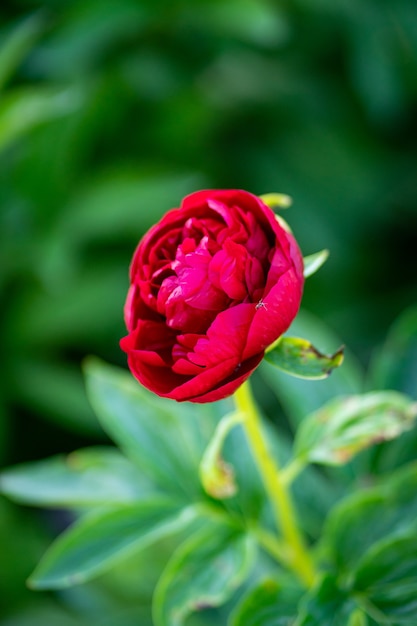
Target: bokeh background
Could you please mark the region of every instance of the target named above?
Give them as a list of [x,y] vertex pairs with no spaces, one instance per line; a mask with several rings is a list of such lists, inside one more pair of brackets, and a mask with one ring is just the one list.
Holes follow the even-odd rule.
[[[183,196],[201,188],[243,188],[258,194],[277,191],[292,195],[295,205],[285,214],[306,255],[328,247],[332,253],[325,267],[307,283],[303,305],[336,332],[365,367],[386,337],[394,320],[417,301],[416,260],[417,210],[417,10],[413,0],[51,0],[2,0],[0,11],[0,285],[1,300],[0,461],[5,466],[105,441],[86,399],[80,365],[85,356],[93,353],[114,364],[126,364],[117,342],[124,333],[122,309],[128,283],[128,264],[140,235],[168,209],[178,205]],[[63,520],[0,500],[0,620],[6,626],[73,624],[74,605],[101,626],[113,624],[104,591],[77,591],[65,598],[26,591],[24,580]],[[115,626],[139,623],[136,613],[132,621],[113,618]]]

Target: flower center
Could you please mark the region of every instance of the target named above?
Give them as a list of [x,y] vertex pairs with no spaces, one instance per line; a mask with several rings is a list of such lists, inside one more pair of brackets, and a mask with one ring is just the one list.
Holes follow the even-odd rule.
[[[175,258],[158,269],[160,280],[163,275],[157,294],[157,311],[166,317],[166,322],[169,327],[187,333],[204,333],[219,312],[242,302],[257,302],[262,295],[265,282],[264,265],[267,259],[268,247],[265,247],[266,238],[262,231],[257,237],[258,246],[254,245],[254,237],[238,222],[238,227],[231,228],[218,220],[211,219],[201,220],[190,218],[183,227],[181,243],[175,247]],[[156,283],[156,271],[153,276]]]

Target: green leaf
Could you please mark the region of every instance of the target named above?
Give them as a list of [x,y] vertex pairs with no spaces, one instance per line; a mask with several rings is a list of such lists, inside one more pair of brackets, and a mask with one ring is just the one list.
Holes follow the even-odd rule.
[[44,19],[40,12],[39,12],[22,21],[2,43],[0,50],[0,91],[9,78],[18,67],[24,58],[31,49],[39,36],[44,25]]
[[[134,39],[143,35],[148,24],[149,16],[149,11],[146,4],[133,2],[126,0],[118,0],[118,3],[94,1],[81,5],[74,5],[68,13],[64,11],[62,16],[45,44],[43,53],[48,62],[48,74],[58,77],[66,76],[77,77],[91,74],[97,64],[105,76],[111,72],[107,64],[103,62],[102,58],[106,51],[111,49],[120,50],[127,38]],[[134,56],[134,47],[129,54]]]
[[377,351],[371,363],[369,376],[375,388],[392,389],[406,393],[417,399],[416,373],[417,363],[417,306],[412,306],[404,311],[394,323],[388,334],[387,338],[381,349]]
[[364,605],[370,607],[369,612],[375,618],[379,618],[379,624],[390,624],[417,623],[417,557],[416,526],[412,531],[401,537],[391,538],[369,550],[363,558],[356,571],[352,584],[352,589],[365,597]]
[[[54,262],[59,261],[59,252],[63,246],[79,248],[92,240],[100,240],[118,237],[122,239],[131,237],[133,233],[141,233],[146,231],[164,214],[175,198],[179,198],[186,194],[189,189],[203,187],[206,182],[200,173],[189,171],[174,172],[161,170],[153,172],[138,166],[132,168],[122,167],[106,168],[104,172],[99,172],[93,180],[89,176],[81,187],[75,190],[70,202],[60,213],[57,230],[53,233],[54,237],[51,241],[51,245],[55,250]],[[49,248],[45,253],[45,264],[47,264],[50,253]],[[117,214],[114,210],[115,205],[119,206]]]
[[80,95],[75,89],[61,89],[53,88],[49,87],[22,87],[11,91],[2,97],[0,104],[0,152],[8,147],[10,143],[16,140],[36,126],[43,123],[70,113],[78,107],[80,102]]
[[295,454],[300,460],[330,465],[339,465],[347,463],[357,453],[372,445],[396,438],[402,433],[412,428],[417,416],[417,404],[412,401],[408,397],[396,392],[372,392],[372,393],[335,399],[313,414],[306,418],[300,426],[295,439]]
[[82,518],[60,536],[50,547],[29,579],[28,583],[32,588],[41,589],[63,588],[84,582],[106,571],[125,558],[164,537],[182,529],[194,519],[196,514],[192,507],[183,508],[165,498],[153,499],[115,510],[95,512]]
[[190,613],[206,608],[219,606],[228,600],[246,578],[254,558],[254,545],[249,535],[243,533],[232,526],[211,522],[178,548],[161,577],[155,591],[153,611],[155,626],[182,626]]
[[[54,421],[61,428],[65,428],[78,434],[90,438],[104,438],[104,433],[87,399],[83,378],[79,365],[56,357],[52,359],[41,358],[39,349],[34,349],[36,357],[26,358],[22,356],[16,368],[16,391],[22,403],[34,410],[44,419]],[[59,319],[58,306],[51,306],[50,302],[48,307],[53,309]],[[35,306],[31,311],[33,315],[32,324],[37,313]],[[37,342],[36,333],[32,333],[31,340]],[[61,318],[62,325],[61,334],[65,326],[65,321]],[[74,320],[74,310],[72,310],[72,320]],[[53,334],[52,326],[48,326]],[[44,317],[44,323],[49,323]],[[38,346],[43,342],[39,341]]]
[[203,451],[215,427],[214,409],[198,407],[198,412],[193,405],[186,406],[156,396],[145,389],[128,373],[120,369],[108,366],[95,359],[91,359],[86,362],[87,391],[91,402],[103,427],[114,440],[155,484],[176,494],[186,495],[187,500],[201,495],[202,489],[199,479],[198,468]]
[[[406,309],[393,324],[383,345],[374,355],[369,368],[368,379],[368,386],[377,389],[394,389],[417,399],[417,306],[413,306]],[[402,438],[381,448],[372,457],[371,471],[378,473],[390,471],[401,465],[414,459],[417,443],[417,430],[413,430],[406,438]]]
[[337,587],[334,573],[330,573],[325,575],[321,582],[309,595],[304,602],[299,617],[294,624],[294,626],[350,626],[350,619],[357,611],[357,604],[347,593]]
[[0,475],[0,491],[15,501],[39,506],[70,507],[122,504],[128,504],[143,498],[144,494],[149,494],[151,487],[147,484],[139,470],[114,448],[91,448],[74,452],[66,457],[62,455],[45,460],[19,465],[3,471]]
[[[81,616],[80,612],[75,613],[70,607],[67,607],[53,599],[46,598],[41,601],[26,606],[26,603],[13,615],[2,620],[2,626],[49,626],[55,624],[59,624],[59,626],[90,626],[91,622],[91,617]],[[124,624],[124,626],[132,626],[130,625]]]
[[281,337],[278,341],[274,343],[266,353],[265,360],[288,374],[301,378],[312,379],[320,379],[327,378],[332,371],[343,363],[343,347],[339,348],[334,354],[328,356],[321,353],[307,340],[294,337]]
[[312,275],[318,271],[326,261],[328,259],[329,253],[328,249],[324,249],[309,256],[304,257],[304,277],[306,278]]
[[371,489],[351,495],[338,504],[330,514],[323,535],[324,548],[330,562],[341,574],[345,578],[349,580],[361,559],[373,546],[385,541],[387,537],[393,538],[404,535],[414,526],[417,515],[417,464],[413,464],[400,470],[380,485]]
[[230,626],[287,626],[293,622],[298,612],[298,603],[304,591],[292,581],[289,580],[277,581],[273,579],[266,579],[248,593],[239,604],[232,614],[230,621]]

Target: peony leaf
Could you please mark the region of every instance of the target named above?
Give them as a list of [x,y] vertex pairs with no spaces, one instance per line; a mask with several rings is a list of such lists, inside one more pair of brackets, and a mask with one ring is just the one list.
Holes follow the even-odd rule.
[[320,352],[307,340],[294,337],[281,337],[273,344],[268,349],[265,356],[265,360],[275,366],[289,374],[300,378],[313,379],[322,379],[328,377],[332,370],[340,366],[343,362],[343,347],[339,348],[333,355],[325,355]]
[[174,554],[158,583],[154,596],[153,614],[155,626],[183,626],[188,615],[197,610],[219,606],[228,600],[246,578],[254,558],[254,544],[249,535],[230,525],[212,521],[181,545]]
[[380,618],[380,623],[393,624],[391,623],[412,624],[417,623],[417,548],[415,527],[412,530],[400,537],[393,538],[389,537],[386,541],[379,544],[365,554],[359,565],[352,582],[352,587],[355,593],[366,598],[375,615]]
[[41,124],[67,115],[78,108],[82,99],[81,94],[76,88],[57,88],[46,86],[38,87],[27,86],[14,89],[3,96],[0,103],[0,151],[2,151],[12,143],[34,128]]
[[187,502],[193,497],[200,496],[202,491],[201,484],[198,477],[198,468],[202,454],[214,430],[217,416],[213,415],[218,407],[212,404],[199,409],[199,419],[191,406],[180,405],[167,399],[159,398],[137,383],[129,373],[120,369],[106,365],[97,359],[88,359],[85,365],[88,396],[104,429],[151,482],[165,491],[186,497]]
[[363,557],[376,546],[385,542],[388,537],[392,539],[402,536],[415,528],[415,522],[417,515],[417,464],[413,463],[399,470],[387,480],[378,486],[355,493],[342,500],[330,514],[323,533],[323,547],[331,566],[338,570],[345,579],[350,578],[352,573],[356,570]]
[[304,257],[304,277],[306,278],[310,276],[319,270],[329,257],[329,250],[325,249],[308,256]]
[[80,450],[67,456],[59,455],[45,460],[22,464],[5,470],[0,475],[0,491],[12,499],[22,503],[40,506],[69,507],[94,506],[132,503],[142,498],[145,494],[149,495],[151,488],[149,484],[137,468],[114,448],[97,447]]
[[273,579],[266,579],[248,593],[238,605],[232,615],[230,622],[230,626],[288,626],[288,624],[292,624],[298,612],[298,603],[303,594],[303,590],[298,587],[293,581],[289,580],[277,581]]
[[394,389],[416,397],[417,339],[417,305],[413,305],[403,311],[401,315],[396,319],[389,332],[385,342],[375,355],[371,362],[369,376],[375,388],[384,389]]
[[31,588],[42,589],[52,589],[63,588],[84,582],[108,570],[117,563],[158,540],[182,529],[195,519],[196,511],[191,507],[183,508],[165,498],[160,497],[114,510],[96,511],[82,518],[60,536],[50,547],[29,579],[28,583]]
[[0,49],[0,90],[5,84],[21,63],[32,48],[39,37],[45,25],[45,17],[41,12],[37,12],[23,21],[2,41],[2,45]]
[[298,619],[294,622],[294,626],[362,626],[367,624],[366,617],[357,605],[357,603],[354,598],[349,596],[348,592],[337,587],[337,577],[333,572],[329,572],[311,592],[303,603]]
[[306,462],[313,462],[328,465],[341,465],[347,463],[351,458],[364,449],[372,445],[396,438],[404,432],[413,428],[417,414],[417,404],[405,395],[391,391],[385,391],[352,396],[348,396],[335,399],[305,419],[300,426],[295,439],[295,453],[297,458]]
[[[372,359],[368,371],[368,388],[381,389],[392,389],[410,396],[417,400],[417,306],[415,305],[406,309],[394,322],[383,345],[377,350]],[[408,460],[414,460],[417,440],[417,429],[407,437],[393,442],[379,450],[377,454],[372,456],[372,469],[378,473],[391,471]]]

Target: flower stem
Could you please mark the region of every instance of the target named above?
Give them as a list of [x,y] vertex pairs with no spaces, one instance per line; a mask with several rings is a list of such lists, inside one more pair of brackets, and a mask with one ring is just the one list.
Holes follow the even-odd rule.
[[262,431],[260,417],[247,380],[235,393],[234,397],[237,409],[246,415],[242,424],[267,493],[270,499],[276,523],[290,551],[290,566],[304,584],[309,588],[315,580],[315,573],[313,563],[297,524],[291,497],[282,478],[277,464],[271,457]]

